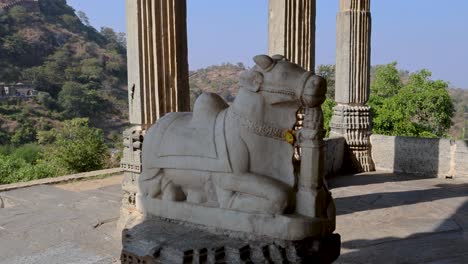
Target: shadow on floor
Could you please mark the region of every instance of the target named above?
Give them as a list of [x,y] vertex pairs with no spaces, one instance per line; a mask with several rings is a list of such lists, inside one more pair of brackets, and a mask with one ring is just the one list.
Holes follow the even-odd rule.
[[[388,237],[371,240],[362,239],[347,241],[342,244],[342,248],[350,250],[340,256],[336,263],[434,263],[468,263],[468,202],[466,202],[451,216],[443,223],[432,232],[420,233],[416,233],[403,238],[399,237]],[[442,232],[443,226],[454,222],[460,227],[457,229]]]
[[434,177],[426,177],[424,178],[418,175],[408,174],[400,174],[388,172],[375,172],[373,173],[351,174],[332,177],[327,180],[328,184],[331,189],[335,188],[353,186],[358,186],[374,184],[380,184],[390,182],[413,181],[427,179],[431,179]]
[[468,196],[468,184],[439,184],[430,189],[395,192],[369,193],[369,194],[358,195],[347,197],[339,197],[334,199],[337,206],[337,215],[351,214],[352,213],[373,210],[393,207],[428,202],[450,198],[461,197]]

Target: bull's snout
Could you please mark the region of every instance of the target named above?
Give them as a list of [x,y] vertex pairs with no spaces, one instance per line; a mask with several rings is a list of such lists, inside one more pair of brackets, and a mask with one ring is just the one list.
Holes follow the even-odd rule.
[[304,107],[308,107],[310,108],[319,106],[326,100],[327,83],[325,79],[319,76],[315,75],[311,75],[310,77],[305,80],[302,84],[301,91],[302,92],[299,96],[301,102]]

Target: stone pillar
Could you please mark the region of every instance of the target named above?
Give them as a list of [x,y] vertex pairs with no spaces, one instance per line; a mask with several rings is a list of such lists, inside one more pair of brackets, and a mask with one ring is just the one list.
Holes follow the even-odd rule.
[[348,157],[351,161],[355,170],[359,172],[364,172],[373,171],[374,167],[371,156],[370,146],[371,120],[370,107],[365,105],[368,100],[370,87],[370,69],[371,25],[370,0],[340,0],[340,11],[337,17],[337,40],[336,63],[336,87],[335,98],[337,105],[334,109],[334,114],[330,123],[332,137],[344,136],[349,148]]
[[128,70],[129,104],[129,121],[134,126],[124,132],[124,148],[121,166],[126,171],[123,184],[124,196],[122,211],[121,224],[125,222],[135,208],[135,199],[137,178],[141,171],[141,147],[144,139],[145,131],[161,117],[168,112],[190,111],[190,98],[188,74],[186,13],[186,0],[126,0],[127,18],[127,48]]
[[316,6],[316,0],[269,0],[269,54],[274,55],[279,54],[284,56],[290,61],[298,64],[309,71],[314,71],[315,63],[315,28]]
[[333,201],[325,183],[325,158],[324,141],[323,139],[325,134],[323,113],[320,105],[313,108],[304,108],[302,127],[297,133],[298,142],[301,152],[300,174],[298,178],[298,190],[296,196],[296,212],[301,215],[319,218],[326,218],[329,203]]

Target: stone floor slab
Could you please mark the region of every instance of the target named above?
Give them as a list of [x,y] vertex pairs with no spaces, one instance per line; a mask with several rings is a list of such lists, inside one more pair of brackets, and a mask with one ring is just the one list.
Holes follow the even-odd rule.
[[[336,263],[429,263],[436,264],[468,263],[468,180],[424,179],[385,173],[370,173],[357,175],[343,176],[328,181],[336,201],[337,211],[337,232],[342,236],[342,254]],[[63,263],[106,264],[116,262],[119,257],[121,245],[114,221],[119,215],[119,209],[121,200],[120,177],[113,177],[104,179],[49,186],[37,186],[0,193],[9,202],[7,208],[0,209],[0,264]],[[105,224],[96,226],[99,222]]]

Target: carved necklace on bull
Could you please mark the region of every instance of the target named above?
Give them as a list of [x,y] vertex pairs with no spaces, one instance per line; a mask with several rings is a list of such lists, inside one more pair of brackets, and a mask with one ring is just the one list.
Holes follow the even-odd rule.
[[[245,116],[243,114],[239,113],[232,109],[229,112],[229,116],[239,122],[239,123],[250,131],[257,135],[283,141],[285,141],[293,146],[295,149],[294,159],[299,161],[300,151],[296,144],[297,140],[296,136],[296,132],[302,127],[303,113],[304,112],[301,106],[296,113],[296,121],[291,129],[284,129],[278,128],[273,125],[266,122],[262,124],[250,120]],[[313,74],[312,72],[306,72],[301,77],[299,81],[300,85],[303,90],[307,81]],[[270,90],[261,88],[262,91],[270,93],[275,93],[295,96],[294,92],[283,90]],[[274,63],[264,70],[268,71],[276,65]],[[282,57],[280,58],[274,58],[277,60],[285,59]]]

